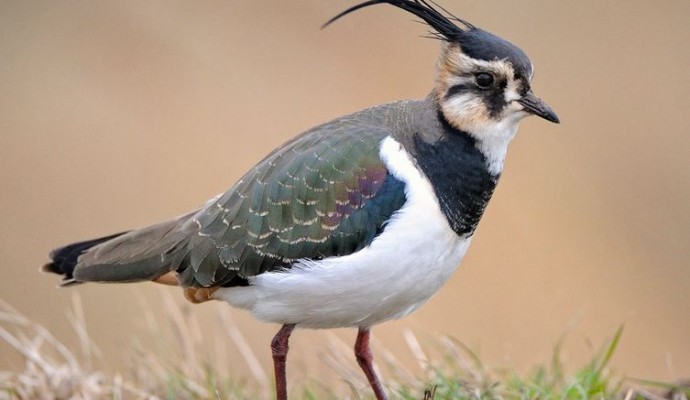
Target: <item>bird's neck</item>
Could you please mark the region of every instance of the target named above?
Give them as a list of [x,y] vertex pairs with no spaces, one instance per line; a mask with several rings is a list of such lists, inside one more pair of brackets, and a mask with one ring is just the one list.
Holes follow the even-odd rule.
[[437,112],[425,113],[424,129],[420,129],[405,141],[406,150],[412,155],[417,166],[428,179],[438,200],[440,207],[452,229],[460,236],[472,236],[499,179],[500,171],[495,173],[490,170],[490,162],[475,137],[452,126]]
[[426,101],[433,103],[437,112],[437,117],[446,127],[448,132],[454,131],[471,136],[474,140],[475,145],[485,157],[487,166],[490,172],[495,175],[500,175],[503,169],[508,146],[516,134],[519,123],[523,116],[519,114],[509,115],[501,119],[485,118],[477,118],[474,113],[467,110],[453,111],[452,107],[442,108],[438,95],[433,92]]
[[474,138],[476,146],[486,158],[486,164],[489,172],[495,175],[500,175],[504,167],[507,150],[510,143],[517,132],[518,126],[518,121],[505,120],[494,124],[488,127],[476,129],[468,134]]

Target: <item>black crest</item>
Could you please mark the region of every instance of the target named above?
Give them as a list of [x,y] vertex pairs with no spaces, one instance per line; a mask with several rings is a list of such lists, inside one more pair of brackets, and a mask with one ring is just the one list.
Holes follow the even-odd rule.
[[[362,8],[378,4],[389,4],[407,11],[417,16],[423,20],[440,35],[438,37],[448,41],[456,41],[463,32],[467,30],[476,29],[473,25],[453,15],[441,7],[437,5],[447,16],[440,12],[428,2],[424,0],[370,0],[352,7],[338,14],[323,25],[324,28],[344,16]],[[465,30],[456,25],[453,21],[461,23],[465,28]]]
[[531,63],[525,53],[519,48],[507,41],[493,34],[476,27],[468,22],[455,16],[442,7],[432,1],[420,0],[370,0],[347,9],[329,20],[323,27],[327,26],[346,15],[363,8],[378,4],[389,4],[409,12],[420,18],[433,29],[432,35],[439,39],[458,44],[465,54],[473,58],[489,61],[507,59],[514,65],[518,72],[526,76],[531,75]]

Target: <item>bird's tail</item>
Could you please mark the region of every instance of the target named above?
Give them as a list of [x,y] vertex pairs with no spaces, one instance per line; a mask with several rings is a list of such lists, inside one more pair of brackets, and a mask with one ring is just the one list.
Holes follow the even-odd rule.
[[51,263],[45,264],[41,269],[44,272],[53,273],[64,276],[61,285],[65,286],[70,284],[77,283],[73,277],[74,270],[78,262],[78,258],[85,252],[95,246],[120,236],[128,232],[120,233],[100,238],[75,243],[53,250],[50,254]]
[[[57,249],[50,253],[51,262],[42,267],[43,271],[63,275],[62,286],[83,282],[130,282],[156,280],[177,268],[187,253],[188,232],[185,225],[194,213],[190,213],[178,218],[143,228],[95,239],[75,243]],[[162,283],[169,283],[166,278]]]

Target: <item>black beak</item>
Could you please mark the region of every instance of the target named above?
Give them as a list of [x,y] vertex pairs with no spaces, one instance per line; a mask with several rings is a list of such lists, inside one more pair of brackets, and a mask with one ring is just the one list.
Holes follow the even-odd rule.
[[517,101],[519,103],[524,107],[525,111],[540,117],[548,121],[555,123],[560,123],[559,119],[555,112],[541,99],[536,96],[533,92],[529,91],[526,95]]

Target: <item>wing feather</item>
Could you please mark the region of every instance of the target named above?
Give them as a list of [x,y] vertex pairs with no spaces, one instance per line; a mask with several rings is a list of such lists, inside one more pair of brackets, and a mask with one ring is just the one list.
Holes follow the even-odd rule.
[[389,174],[379,155],[379,143],[390,133],[380,128],[360,127],[359,131],[342,131],[342,125],[310,132],[290,142],[267,157],[226,193],[196,215],[199,228],[196,236],[189,241],[189,265],[181,264],[179,270],[183,285],[202,286],[235,285],[263,272],[284,268],[301,259],[313,259],[350,254],[368,245],[382,229],[386,221],[404,204],[404,184]]

